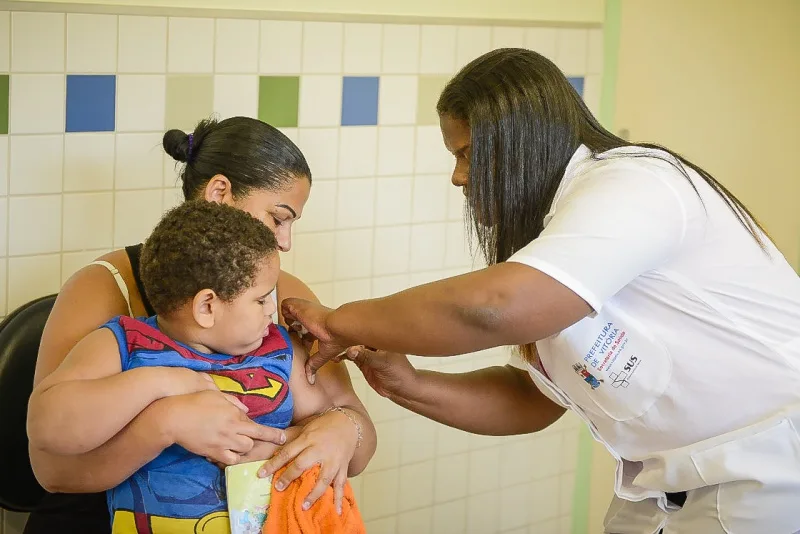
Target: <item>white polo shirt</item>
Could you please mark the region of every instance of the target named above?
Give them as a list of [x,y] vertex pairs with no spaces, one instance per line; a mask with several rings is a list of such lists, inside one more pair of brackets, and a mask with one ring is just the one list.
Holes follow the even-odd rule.
[[[777,463],[796,471],[795,489],[800,491],[800,438],[793,429],[800,420],[800,278],[766,236],[764,252],[715,191],[694,171],[687,169],[691,182],[674,166],[656,156],[675,161],[668,153],[632,147],[613,150],[593,159],[588,149],[582,145],[571,159],[540,236],[508,259],[539,269],[571,289],[591,306],[595,313],[557,335],[536,343],[545,373],[518,360],[511,363],[529,370],[538,387],[554,401],[575,409],[618,460],[617,495],[633,502],[656,496],[663,512],[668,512],[662,493],[727,483],[733,470],[739,479],[750,477],[756,464]],[[759,457],[762,447],[748,445],[738,459],[729,457],[742,438],[766,429],[776,433],[771,437],[791,444],[790,450]],[[766,506],[760,513],[769,513],[771,505],[758,501],[755,508]],[[787,518],[788,523],[800,530],[800,519]],[[735,522],[732,532],[749,532]]]

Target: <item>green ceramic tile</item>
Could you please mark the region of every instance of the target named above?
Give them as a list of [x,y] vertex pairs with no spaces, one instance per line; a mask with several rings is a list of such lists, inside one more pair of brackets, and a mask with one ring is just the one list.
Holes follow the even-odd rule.
[[209,117],[213,111],[213,77],[209,75],[169,75],[166,81],[166,95],[165,120],[167,129],[178,128],[188,132],[192,131],[199,121]]
[[259,84],[259,101],[258,118],[263,121],[276,127],[297,127],[298,123],[299,77],[287,76],[261,76]]
[[431,76],[423,75],[419,77],[418,90],[417,125],[439,125],[439,118],[436,109],[436,104],[442,91],[450,78],[449,76]]
[[9,75],[0,75],[0,134],[8,134],[9,101]]

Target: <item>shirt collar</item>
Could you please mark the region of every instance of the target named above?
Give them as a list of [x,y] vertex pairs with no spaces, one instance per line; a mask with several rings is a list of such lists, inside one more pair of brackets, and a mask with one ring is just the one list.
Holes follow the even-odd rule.
[[591,157],[591,150],[581,143],[570,159],[567,166],[563,177],[561,181],[551,204],[550,210],[544,218],[543,225],[546,226],[555,214],[557,204],[577,174],[578,168],[583,162]]

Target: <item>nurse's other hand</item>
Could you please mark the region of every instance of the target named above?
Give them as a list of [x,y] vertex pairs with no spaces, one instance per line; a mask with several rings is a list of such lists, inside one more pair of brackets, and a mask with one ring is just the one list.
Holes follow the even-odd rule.
[[379,350],[375,350],[362,346],[352,346],[344,354],[334,359],[335,362],[346,358],[354,362],[363,374],[367,382],[379,395],[391,399],[398,396],[403,397],[405,392],[414,388],[413,384],[417,377],[417,371],[409,361],[406,355]]
[[[341,354],[352,343],[346,343],[334,337],[327,327],[327,321],[333,310],[317,303],[301,299],[289,298],[282,301],[282,311],[287,325],[300,335],[304,345],[310,354],[306,364],[306,375],[309,383],[314,384],[317,370],[329,361]],[[318,351],[311,354],[311,347],[317,342]]]

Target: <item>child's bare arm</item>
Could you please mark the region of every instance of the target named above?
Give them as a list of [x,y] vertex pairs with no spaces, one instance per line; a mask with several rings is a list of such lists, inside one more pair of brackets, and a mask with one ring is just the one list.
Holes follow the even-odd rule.
[[119,349],[114,334],[105,327],[89,334],[73,348],[59,367],[36,386],[29,401],[28,432],[31,447],[53,454],[72,455],[84,453],[95,449],[113,437],[154,401],[167,396],[215,388],[210,379],[187,369],[158,367],[142,367],[122,373]]

